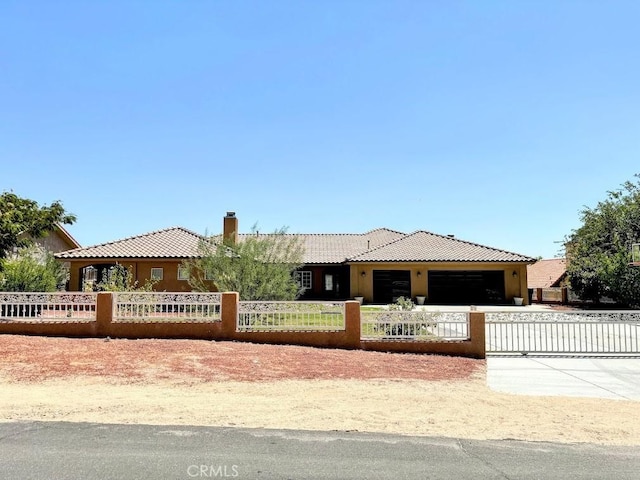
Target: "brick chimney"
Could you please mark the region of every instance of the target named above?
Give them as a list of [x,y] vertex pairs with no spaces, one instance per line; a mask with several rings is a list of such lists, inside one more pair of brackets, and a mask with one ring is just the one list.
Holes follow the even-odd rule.
[[223,239],[231,241],[234,245],[237,241],[238,229],[238,220],[234,212],[227,212],[224,218],[223,223]]

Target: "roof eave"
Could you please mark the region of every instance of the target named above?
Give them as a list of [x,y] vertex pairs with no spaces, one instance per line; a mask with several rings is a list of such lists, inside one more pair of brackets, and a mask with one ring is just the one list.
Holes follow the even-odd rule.
[[514,264],[530,264],[535,262],[535,260],[522,260],[506,259],[502,260],[488,259],[416,259],[388,259],[384,260],[378,259],[356,259],[348,259],[346,263],[350,264],[351,263],[491,263]]

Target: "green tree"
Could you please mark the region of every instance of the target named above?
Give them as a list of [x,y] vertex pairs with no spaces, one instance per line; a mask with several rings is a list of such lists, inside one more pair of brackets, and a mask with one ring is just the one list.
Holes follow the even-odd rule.
[[52,253],[37,246],[22,248],[17,255],[12,255],[8,258],[1,261],[4,267],[0,273],[0,291],[25,292],[49,292],[63,289],[68,279],[68,270],[54,258]]
[[73,224],[77,218],[72,214],[67,213],[59,201],[54,202],[48,206],[41,206],[34,201],[20,197],[10,192],[5,192],[0,195],[0,259],[4,259],[16,248],[28,246],[33,239],[45,237],[53,229],[57,223],[66,224]]
[[195,291],[209,291],[211,287],[211,279],[219,291],[229,291],[238,292],[241,300],[293,300],[299,296],[301,289],[294,275],[295,271],[302,265],[303,246],[299,237],[287,234],[284,227],[271,234],[259,234],[254,226],[251,234],[236,243],[229,239],[224,239],[220,235],[200,242],[198,258],[183,262],[183,266],[189,270],[189,283]]
[[572,289],[583,299],[597,301],[602,297],[610,297],[615,301],[626,305],[636,307],[640,306],[640,269],[629,266],[632,260],[631,245],[640,241],[640,175],[636,175],[636,182],[626,181],[619,190],[609,192],[606,199],[598,203],[595,208],[585,207],[581,213],[582,226],[572,232],[566,239],[568,265],[567,270]]

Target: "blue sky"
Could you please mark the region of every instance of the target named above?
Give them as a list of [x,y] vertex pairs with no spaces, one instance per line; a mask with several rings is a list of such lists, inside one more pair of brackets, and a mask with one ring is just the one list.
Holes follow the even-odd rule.
[[331,1],[187,1],[0,1],[0,188],[45,204],[58,200],[79,219],[68,230],[85,246],[178,225],[203,233],[219,233],[225,211],[236,211],[243,233],[256,223],[262,232],[288,225],[290,233],[361,233],[381,226],[405,232],[427,230],[533,256],[554,257],[560,250],[560,241],[578,225],[582,206],[592,206],[640,170],[640,55],[640,1]]

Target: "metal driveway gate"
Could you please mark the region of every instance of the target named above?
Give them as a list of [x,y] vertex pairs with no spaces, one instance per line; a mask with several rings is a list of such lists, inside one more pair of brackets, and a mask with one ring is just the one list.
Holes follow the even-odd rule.
[[572,312],[489,312],[485,313],[486,323],[486,350],[487,354],[496,353],[585,354],[640,354],[640,311],[597,311],[585,312]]

